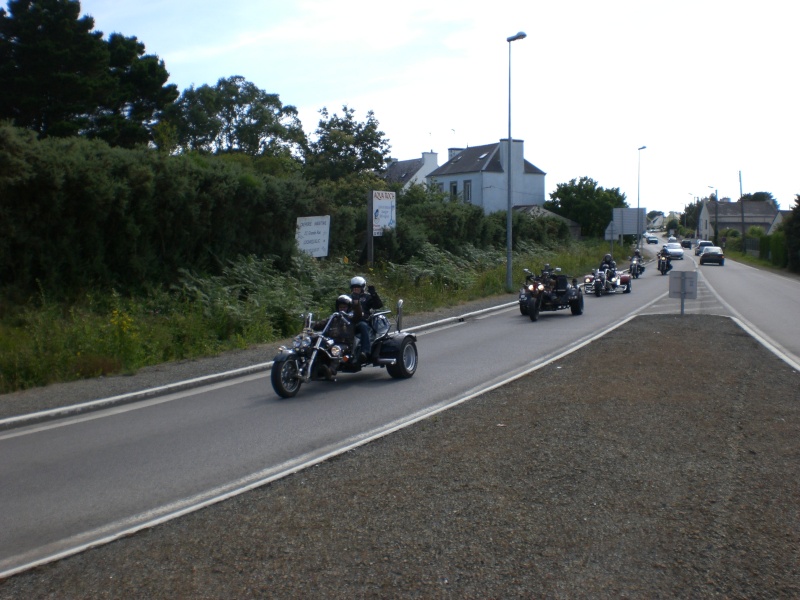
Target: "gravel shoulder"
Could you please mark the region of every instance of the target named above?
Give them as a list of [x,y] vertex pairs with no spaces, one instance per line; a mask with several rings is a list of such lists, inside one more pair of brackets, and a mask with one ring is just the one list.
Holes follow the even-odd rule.
[[639,316],[588,346],[507,385],[315,467],[163,525],[0,581],[0,599],[23,598],[703,598],[798,598],[800,590],[800,374],[764,349],[728,318],[698,315]]

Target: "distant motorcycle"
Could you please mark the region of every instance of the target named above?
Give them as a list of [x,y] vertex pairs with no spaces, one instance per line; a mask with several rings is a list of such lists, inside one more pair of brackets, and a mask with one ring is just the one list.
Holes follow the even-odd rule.
[[667,256],[659,255],[658,260],[658,270],[662,275],[666,275],[671,268],[670,262]]
[[638,279],[639,276],[644,273],[645,269],[641,259],[635,256],[631,258],[629,272],[633,277]]

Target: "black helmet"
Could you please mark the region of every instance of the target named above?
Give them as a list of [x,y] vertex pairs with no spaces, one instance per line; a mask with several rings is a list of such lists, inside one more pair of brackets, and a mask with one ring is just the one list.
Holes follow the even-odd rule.
[[610,263],[612,260],[612,255],[610,254],[606,254],[604,257],[604,262]]
[[341,306],[344,305],[346,306],[346,311],[351,311],[353,302],[352,299],[349,295],[343,294],[338,297],[336,303],[336,311],[341,311],[342,310]]

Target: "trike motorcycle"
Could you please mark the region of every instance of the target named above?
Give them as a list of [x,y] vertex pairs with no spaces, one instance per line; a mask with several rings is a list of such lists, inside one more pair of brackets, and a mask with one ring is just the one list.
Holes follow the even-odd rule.
[[354,325],[350,314],[343,312],[334,312],[326,320],[314,322],[312,313],[303,315],[304,321],[302,331],[294,338],[291,346],[282,346],[273,361],[271,372],[271,383],[276,393],[283,398],[292,398],[297,394],[302,384],[317,380],[335,381],[338,373],[356,373],[369,366],[385,368],[392,378],[403,379],[412,377],[417,369],[418,357],[415,334],[401,331],[403,301],[399,300],[397,306],[396,330],[392,332],[390,323],[386,315],[392,312],[387,310],[374,313],[368,320],[371,326],[371,352],[364,362],[360,360],[359,338],[354,335]]
[[598,297],[604,294],[612,294],[620,291],[623,293],[630,293],[632,288],[632,276],[628,273],[618,273],[615,269],[608,268],[604,269],[596,269],[592,273],[585,276],[583,285],[585,293],[593,293]]
[[557,267],[553,269],[545,268],[539,276],[524,268],[526,275],[525,286],[520,290],[519,301],[521,315],[528,315],[531,321],[537,321],[541,311],[554,311],[569,308],[574,316],[582,314],[584,306],[583,294],[575,278],[570,283],[568,275],[561,274],[561,269]]

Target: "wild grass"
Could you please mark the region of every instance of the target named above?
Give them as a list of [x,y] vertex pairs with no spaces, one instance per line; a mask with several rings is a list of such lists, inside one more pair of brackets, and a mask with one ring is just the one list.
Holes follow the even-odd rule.
[[[377,264],[367,269],[344,258],[315,259],[305,255],[297,256],[289,273],[277,270],[273,258],[244,257],[229,266],[218,276],[204,276],[184,271],[179,283],[168,290],[153,290],[141,297],[124,297],[115,291],[90,293],[68,306],[53,300],[44,293],[23,306],[3,305],[0,322],[0,394],[53,383],[120,373],[131,373],[143,367],[179,359],[203,357],[292,337],[299,330],[302,312],[329,313],[338,294],[349,291],[349,279],[360,274],[375,286],[388,308],[402,297],[407,315],[506,292],[506,252],[466,248],[457,256],[426,244],[409,264]],[[522,244],[512,257],[514,284],[522,284],[524,266],[537,272],[546,262],[575,277],[589,271],[607,250],[606,242],[578,242],[558,248]]]

